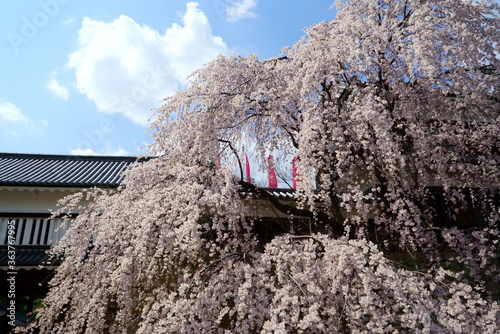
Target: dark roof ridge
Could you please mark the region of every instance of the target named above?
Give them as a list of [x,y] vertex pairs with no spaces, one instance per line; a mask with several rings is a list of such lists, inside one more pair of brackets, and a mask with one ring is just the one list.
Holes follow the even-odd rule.
[[140,156],[122,156],[100,155],[76,155],[54,154],[49,154],[27,153],[14,153],[0,152],[0,158],[7,158],[30,159],[35,159],[58,160],[85,160],[108,161],[134,161],[138,159],[141,159]]

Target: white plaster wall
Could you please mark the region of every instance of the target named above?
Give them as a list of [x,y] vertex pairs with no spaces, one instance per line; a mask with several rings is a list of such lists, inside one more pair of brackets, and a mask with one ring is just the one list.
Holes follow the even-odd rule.
[[74,188],[57,188],[15,187],[0,187],[0,217],[2,213],[50,213],[50,210],[56,210],[58,200],[68,195],[73,194],[82,189]]

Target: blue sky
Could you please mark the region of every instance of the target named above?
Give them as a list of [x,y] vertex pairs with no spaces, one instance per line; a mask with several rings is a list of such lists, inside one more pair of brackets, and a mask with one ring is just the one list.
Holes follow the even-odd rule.
[[318,22],[335,18],[335,11],[329,9],[334,0],[293,1],[271,0],[217,0],[190,2],[175,0],[120,0],[92,1],[70,0],[42,0],[38,1],[3,1],[0,5],[0,74],[0,152],[60,154],[135,155],[144,152],[141,148],[148,139],[148,121],[163,98],[186,87],[186,76],[221,53],[227,55],[256,53],[261,59],[279,55],[281,48],[292,44],[303,35],[303,28]]

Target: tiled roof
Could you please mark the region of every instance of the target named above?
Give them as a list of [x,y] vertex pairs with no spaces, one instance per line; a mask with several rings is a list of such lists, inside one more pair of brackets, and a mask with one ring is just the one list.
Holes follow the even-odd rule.
[[[43,264],[48,264],[46,263],[49,259],[49,256],[45,253],[50,249],[47,247],[45,248],[16,248],[15,253],[15,267],[26,266],[37,266]],[[4,267],[8,265],[9,261],[7,248],[0,248],[0,267]],[[60,260],[55,260],[50,263],[53,264],[60,264]]]
[[[281,200],[291,200],[296,199],[296,193],[295,189],[287,188],[260,188],[266,191],[271,195]],[[250,191],[246,191],[242,190],[240,194],[244,197],[251,197],[255,195]]]
[[137,157],[93,156],[51,155],[27,154],[0,153],[0,186],[36,186],[59,187],[117,187],[123,179],[123,171],[130,167],[133,162],[137,160]]
[[[122,172],[128,169],[138,158],[131,156],[85,156],[63,155],[20,154],[14,153],[0,153],[0,186],[36,186],[59,187],[92,187],[96,186],[107,187],[117,187],[123,179]],[[262,188],[278,199],[294,199],[296,190],[287,188]],[[242,191],[242,196],[252,196],[251,192]]]

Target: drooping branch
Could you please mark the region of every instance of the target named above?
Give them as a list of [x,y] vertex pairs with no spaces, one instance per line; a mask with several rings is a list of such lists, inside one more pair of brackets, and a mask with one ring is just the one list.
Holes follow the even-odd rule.
[[283,128],[287,134],[288,134],[291,141],[292,141],[292,145],[297,149],[299,148],[299,144],[292,132],[286,127],[283,127]]
[[240,172],[240,177],[242,181],[244,179],[244,175],[241,161],[237,152],[237,151],[232,145],[231,141],[220,139],[218,139],[219,142],[226,143],[232,151],[235,156],[236,156]]

